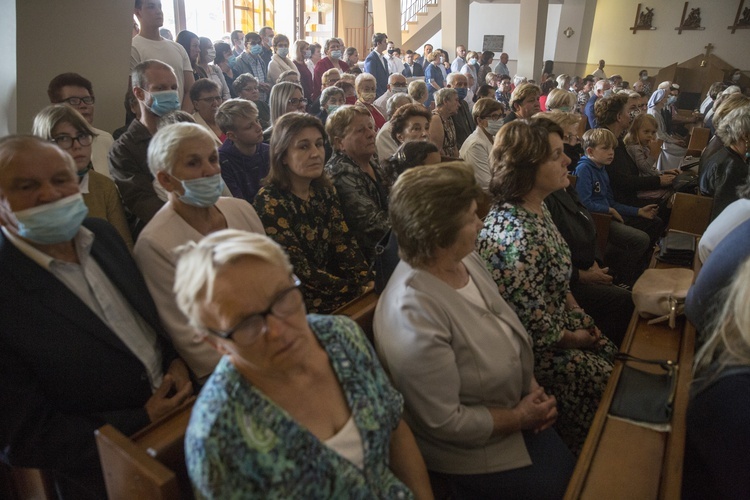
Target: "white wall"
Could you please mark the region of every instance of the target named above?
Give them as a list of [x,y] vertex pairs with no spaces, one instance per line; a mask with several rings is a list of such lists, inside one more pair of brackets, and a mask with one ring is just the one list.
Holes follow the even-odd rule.
[[[0,104],[0,116],[4,117],[0,122],[0,137],[16,132],[17,87],[16,83],[17,67],[17,56],[15,50],[6,50],[5,57],[0,58]],[[16,10],[15,1],[9,0],[2,0],[1,4],[3,15],[0,19],[0,45],[9,48],[15,48],[17,43],[16,18]]]

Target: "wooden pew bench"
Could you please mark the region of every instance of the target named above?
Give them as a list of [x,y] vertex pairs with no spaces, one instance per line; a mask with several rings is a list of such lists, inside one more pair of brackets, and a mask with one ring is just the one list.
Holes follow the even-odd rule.
[[[110,500],[128,499],[155,500],[172,500],[193,498],[192,488],[186,470],[184,450],[184,439],[193,404],[192,402],[176,410],[158,422],[151,424],[129,438],[110,425],[106,425],[96,431],[96,440]],[[334,314],[349,316],[357,322],[372,342],[373,336],[372,323],[378,296],[371,290],[337,310]]]
[[[610,416],[609,411],[623,366],[621,361],[616,363],[566,493],[565,499],[680,499],[685,438],[685,423],[695,346],[695,329],[683,317],[678,319],[677,328],[671,330],[666,323],[651,325],[635,311],[620,351],[642,358],[675,360],[679,366],[670,432],[660,432],[635,425]],[[696,274],[701,265],[696,252],[693,268]],[[659,371],[645,365],[636,364],[637,368],[646,371]],[[655,268],[675,267],[660,263],[654,263]]]

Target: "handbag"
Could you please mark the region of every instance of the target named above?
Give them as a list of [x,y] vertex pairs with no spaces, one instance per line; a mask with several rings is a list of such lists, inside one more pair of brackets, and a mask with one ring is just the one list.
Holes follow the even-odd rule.
[[[668,424],[671,419],[678,372],[678,365],[670,360],[658,360],[638,358],[625,353],[617,353],[614,358],[626,363],[621,373],[609,411],[611,415],[639,422],[654,424]],[[646,372],[628,365],[627,362],[647,364],[660,367],[661,373]]]
[[670,230],[659,242],[660,250],[657,259],[666,263],[688,267],[692,265],[695,253],[696,245],[696,240],[694,235],[678,231]]
[[697,194],[699,181],[698,180],[698,175],[690,171],[684,171],[675,176],[672,182],[672,187],[675,192],[680,192],[692,194]]
[[400,261],[398,253],[398,242],[395,234],[390,228],[375,246],[374,268],[375,274],[375,290],[377,294],[381,294],[384,290],[390,277]]
[[670,269],[647,269],[635,283],[632,290],[632,296],[635,306],[641,317],[650,318],[649,325],[668,320],[670,328],[676,328],[676,317],[684,313],[684,304],[687,293],[693,281],[694,274],[692,270],[681,268],[674,268]]

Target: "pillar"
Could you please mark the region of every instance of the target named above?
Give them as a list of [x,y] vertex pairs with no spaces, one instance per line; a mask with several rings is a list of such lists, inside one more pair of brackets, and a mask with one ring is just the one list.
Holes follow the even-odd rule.
[[[394,42],[394,47],[400,47],[402,42],[401,33],[401,9],[400,0],[372,0],[374,33],[386,33],[389,40]],[[367,40],[368,48],[371,48],[371,40]]]
[[539,81],[542,71],[547,19],[549,0],[520,0],[519,46],[517,74]]
[[470,0],[441,0],[441,10],[442,48],[447,51],[452,59],[456,56],[455,49],[459,44],[468,47],[469,17]]

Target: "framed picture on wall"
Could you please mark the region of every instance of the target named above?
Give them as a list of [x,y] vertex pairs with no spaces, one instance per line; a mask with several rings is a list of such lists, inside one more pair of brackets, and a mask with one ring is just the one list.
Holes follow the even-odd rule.
[[504,35],[484,35],[483,42],[483,51],[491,51],[497,53],[502,53],[504,44]]

